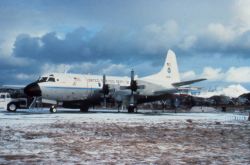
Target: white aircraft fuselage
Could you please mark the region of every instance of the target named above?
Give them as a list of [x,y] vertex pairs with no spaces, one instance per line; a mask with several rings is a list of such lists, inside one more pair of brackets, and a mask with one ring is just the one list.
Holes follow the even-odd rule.
[[[54,101],[54,104],[63,103],[64,107],[71,108],[80,108],[87,107],[98,102],[102,102],[104,93],[115,100],[117,102],[124,104],[129,110],[129,107],[135,108],[137,104],[143,102],[149,97],[155,97],[163,95],[168,95],[179,91],[179,86],[185,85],[204,80],[205,79],[201,79],[184,82],[180,82],[178,67],[175,54],[173,51],[169,50],[166,59],[165,63],[160,72],[146,77],[139,78],[125,77],[107,76],[104,83],[104,77],[101,75],[79,74],[61,73],[56,73],[46,74],[40,77],[38,81],[30,84],[24,89],[25,93],[30,96],[39,96],[43,98],[43,100],[49,100]],[[108,92],[104,92],[104,87],[107,83],[108,87]],[[131,82],[136,81],[135,89],[132,87]]]
[[[61,101],[83,100],[95,94],[95,92],[101,90],[103,85],[102,80],[102,76],[94,75],[90,75],[70,74],[58,73],[54,73],[49,75],[45,75],[41,78],[45,78],[49,79],[53,77],[54,81],[38,82],[38,84],[42,92],[42,97],[47,99]],[[130,80],[129,77],[119,77],[109,76],[106,81],[107,84],[112,85],[128,86],[130,84]]]

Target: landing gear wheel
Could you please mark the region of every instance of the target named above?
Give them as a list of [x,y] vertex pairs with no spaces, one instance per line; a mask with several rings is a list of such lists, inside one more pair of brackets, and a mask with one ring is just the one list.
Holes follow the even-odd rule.
[[87,106],[83,106],[80,108],[80,112],[88,112],[89,107]]
[[7,111],[12,112],[16,112],[17,106],[15,103],[9,103],[7,106]]
[[50,111],[52,113],[56,113],[57,111],[56,107],[55,106],[51,106]]
[[129,106],[128,109],[128,113],[134,113],[135,107],[136,106]]

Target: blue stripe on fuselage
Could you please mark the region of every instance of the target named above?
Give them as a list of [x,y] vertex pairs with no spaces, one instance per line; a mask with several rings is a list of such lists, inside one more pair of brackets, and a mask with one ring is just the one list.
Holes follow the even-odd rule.
[[45,88],[56,89],[61,89],[74,90],[92,90],[95,89],[93,90],[102,89],[100,88],[87,88],[73,87],[63,87],[49,86],[44,86]]

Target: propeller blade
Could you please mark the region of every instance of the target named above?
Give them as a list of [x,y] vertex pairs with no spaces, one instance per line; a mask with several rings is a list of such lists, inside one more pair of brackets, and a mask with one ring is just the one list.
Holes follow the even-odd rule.
[[134,106],[135,102],[135,96],[133,95],[131,95],[130,100],[130,105],[133,106]]
[[104,73],[103,78],[103,87],[106,83],[106,75]]
[[131,73],[131,81],[134,81],[134,70],[132,68]]
[[106,100],[106,96],[107,95],[103,94],[103,99],[104,107],[106,108],[107,107]]
[[107,83],[106,85],[106,76],[104,73],[103,78],[103,85],[102,89],[103,97],[104,101],[103,99],[105,108],[107,107],[107,100],[106,95],[110,94],[109,93],[109,87]]

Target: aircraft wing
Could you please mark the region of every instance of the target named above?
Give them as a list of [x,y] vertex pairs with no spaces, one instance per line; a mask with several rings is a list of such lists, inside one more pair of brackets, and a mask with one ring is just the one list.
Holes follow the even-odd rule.
[[171,84],[175,87],[178,87],[186,85],[188,85],[198,82],[203,81],[208,79],[203,79],[205,78],[201,79],[198,79],[186,81],[178,82]]
[[201,88],[197,87],[182,87],[180,86],[188,85],[198,82],[206,80],[207,79],[195,79],[197,80],[184,81],[171,84],[175,87],[177,88],[173,89],[167,89],[156,91],[153,93],[157,95],[166,94],[170,94],[175,93],[179,91],[194,90],[198,90]]
[[182,91],[196,90],[200,90],[202,88],[200,87],[178,87],[180,88],[172,89],[168,89],[157,91],[156,91],[153,93],[157,95],[166,94],[171,94]]
[[155,91],[154,94],[158,95],[167,94],[171,94],[175,93],[179,91],[178,89],[167,89],[163,90]]

